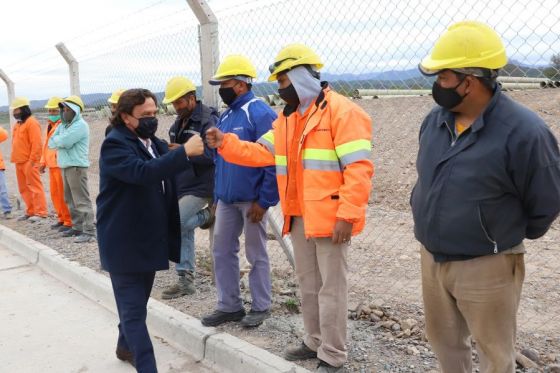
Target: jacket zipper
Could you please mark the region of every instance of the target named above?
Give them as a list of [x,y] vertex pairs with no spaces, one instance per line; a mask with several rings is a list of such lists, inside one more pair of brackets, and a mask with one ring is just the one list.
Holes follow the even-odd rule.
[[452,130],[447,122],[448,121],[444,121],[444,123],[450,134],[451,138],[451,147],[455,146],[455,145],[457,141],[460,136],[461,135],[457,136],[456,135],[453,130]]
[[486,237],[493,245],[493,253],[496,254],[498,253],[498,248],[497,243],[496,241],[492,239],[483,222],[482,215],[481,211],[480,206],[477,206],[478,212],[479,222]]
[[307,119],[303,129],[302,132],[302,136],[300,140],[300,145],[303,145],[304,141],[306,137],[305,131],[308,124],[310,120],[317,111],[318,111],[319,107],[318,105],[315,110],[311,113]]

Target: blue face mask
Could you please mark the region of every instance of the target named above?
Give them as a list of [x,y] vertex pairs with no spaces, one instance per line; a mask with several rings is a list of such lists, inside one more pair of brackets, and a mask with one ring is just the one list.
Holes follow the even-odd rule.
[[55,123],[56,122],[61,118],[60,114],[56,115],[49,115],[48,118],[51,122]]

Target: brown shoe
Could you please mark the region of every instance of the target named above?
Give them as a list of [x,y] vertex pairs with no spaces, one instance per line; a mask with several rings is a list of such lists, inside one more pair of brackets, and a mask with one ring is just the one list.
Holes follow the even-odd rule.
[[119,360],[124,361],[129,363],[133,366],[135,367],[134,357],[131,351],[119,346],[117,346],[116,351],[116,356]]
[[312,350],[308,347],[302,342],[300,346],[298,347],[287,350],[284,357],[286,360],[291,361],[311,359],[317,358],[317,352]]

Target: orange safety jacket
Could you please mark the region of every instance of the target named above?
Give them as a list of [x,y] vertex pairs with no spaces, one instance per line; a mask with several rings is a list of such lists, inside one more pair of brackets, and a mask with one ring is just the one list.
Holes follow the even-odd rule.
[[48,168],[58,168],[57,157],[57,149],[52,149],[48,147],[48,142],[50,138],[53,134],[58,125],[61,123],[61,119],[56,122],[52,122],[48,119],[48,124],[46,138],[45,142],[44,142],[42,154],[40,162],[41,166],[45,166]]
[[13,127],[12,144],[11,163],[24,163],[30,161],[34,163],[39,164],[41,157],[42,150],[41,129],[39,122],[32,116],[31,116],[22,123],[16,123]]
[[[0,143],[4,142],[8,137],[8,133],[4,128],[0,127]],[[0,153],[0,170],[5,170],[5,165],[1,151]]]
[[[371,143],[372,123],[370,117],[357,105],[326,86],[318,97],[306,118],[303,131],[296,154],[291,154],[290,147],[291,140],[288,136],[288,130],[295,127],[296,115],[281,113],[273,124],[273,129],[266,133],[255,143],[241,141],[232,133],[225,134],[222,145],[218,150],[226,161],[244,166],[261,167],[275,165],[281,205],[285,215],[283,234],[290,232],[290,218],[286,215],[288,178],[296,177],[299,204],[304,223],[306,237],[331,237],[337,219],[353,223],[353,235],[360,233],[365,225],[365,214],[371,187],[371,181],[374,169],[371,159]],[[298,157],[296,175],[288,175],[287,169],[288,161],[292,157]]]

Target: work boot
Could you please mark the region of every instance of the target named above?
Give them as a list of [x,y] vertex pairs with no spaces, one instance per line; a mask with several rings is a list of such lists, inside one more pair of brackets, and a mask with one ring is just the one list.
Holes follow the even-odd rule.
[[23,215],[17,218],[17,221],[24,221],[28,220],[31,216],[29,215],[25,215],[27,214]]
[[67,226],[63,225],[61,226],[57,229],[60,233],[66,232],[73,229],[72,228],[71,226]]
[[62,233],[62,237],[72,237],[81,235],[83,233],[80,231],[72,228],[68,230],[67,230]]
[[75,238],[74,243],[88,243],[90,242],[95,241],[95,236],[91,234],[83,233],[81,233]]
[[194,274],[189,271],[184,274],[179,274],[177,283],[165,289],[162,293],[162,299],[173,299],[181,297],[187,295],[193,295],[196,291],[194,284]]
[[204,230],[208,229],[212,227],[215,221],[215,216],[214,209],[209,206],[208,206],[204,209],[207,211],[208,215],[206,222],[200,225],[199,228]]
[[201,319],[201,323],[205,326],[217,326],[227,322],[234,321],[241,321],[246,314],[244,309],[234,312],[225,312],[216,310],[211,314],[205,316]]
[[319,360],[319,364],[317,370],[318,373],[341,373],[345,371],[343,366],[337,367],[335,367],[322,360]]
[[62,225],[63,227],[63,223],[61,222],[57,222],[57,223],[50,226],[51,229],[58,230]]
[[117,345],[116,352],[116,356],[119,360],[124,361],[129,363],[133,366],[135,367],[134,357],[132,352],[122,347],[118,346]]
[[256,327],[262,324],[264,320],[268,318],[270,315],[270,311],[268,310],[262,311],[258,311],[250,310],[250,311],[241,321],[241,325],[245,327]]
[[8,220],[13,218],[12,213],[11,215],[11,211],[6,211],[8,212],[4,212],[3,215],[3,219],[4,219]]
[[286,360],[291,361],[311,359],[317,358],[317,353],[309,348],[306,344],[302,342],[300,346],[298,347],[287,350],[284,357]]

